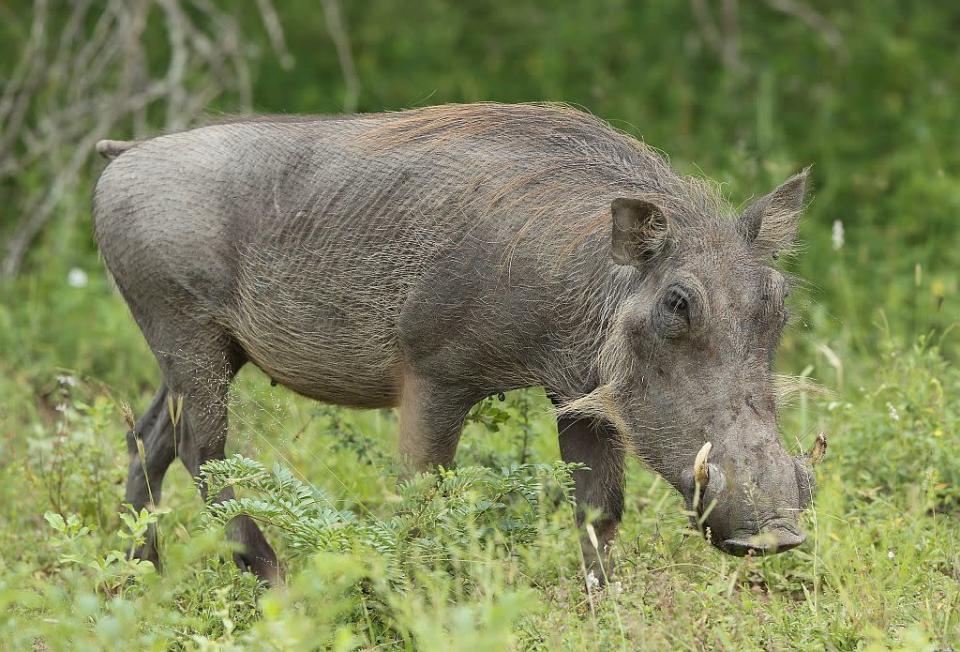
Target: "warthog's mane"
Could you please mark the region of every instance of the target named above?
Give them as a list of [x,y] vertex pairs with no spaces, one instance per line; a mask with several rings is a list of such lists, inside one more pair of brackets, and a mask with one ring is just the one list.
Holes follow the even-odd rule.
[[460,170],[463,208],[488,219],[521,213],[526,221],[517,234],[521,238],[534,232],[549,236],[550,242],[573,248],[592,235],[610,231],[610,203],[617,197],[645,198],[661,207],[678,231],[698,231],[716,226],[733,212],[713,182],[678,174],[661,154],[639,140],[616,129],[602,119],[568,105],[475,103],[445,105],[372,116],[372,126],[359,137],[358,147],[373,152],[403,151],[404,156],[435,160],[450,152],[461,155],[469,151],[477,159],[476,167]]

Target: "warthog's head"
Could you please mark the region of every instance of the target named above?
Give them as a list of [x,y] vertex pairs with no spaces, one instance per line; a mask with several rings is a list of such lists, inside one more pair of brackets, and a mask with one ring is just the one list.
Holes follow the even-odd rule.
[[788,281],[768,260],[792,243],[803,204],[807,175],[806,170],[747,207],[736,219],[690,214],[694,210],[655,196],[616,199],[612,205],[613,221],[612,256],[617,263],[641,268],[641,279],[621,305],[600,362],[607,409],[633,449],[684,495],[695,520],[715,547],[732,554],[784,552],[805,540],[798,526],[798,515],[810,501],[813,488],[812,465],[822,457],[826,443],[821,435],[811,455],[792,457],[779,439],[772,362],[787,316]]

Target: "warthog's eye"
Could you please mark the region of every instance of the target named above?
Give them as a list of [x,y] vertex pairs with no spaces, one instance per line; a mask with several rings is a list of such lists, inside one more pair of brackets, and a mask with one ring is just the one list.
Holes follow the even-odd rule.
[[691,301],[690,294],[680,286],[672,286],[665,291],[658,305],[657,313],[657,325],[662,335],[666,337],[678,337],[689,329],[691,320]]
[[680,289],[672,288],[668,292],[666,298],[666,303],[669,310],[674,314],[688,318],[688,308],[689,310],[688,299],[678,290]]

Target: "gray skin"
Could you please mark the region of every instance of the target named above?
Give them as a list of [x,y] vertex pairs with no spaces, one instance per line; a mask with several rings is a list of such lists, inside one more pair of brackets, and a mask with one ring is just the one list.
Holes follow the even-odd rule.
[[[581,536],[587,566],[609,573],[607,555],[622,515],[624,458],[631,450],[681,492],[710,543],[731,554],[779,552],[803,542],[796,518],[811,498],[812,478],[806,459],[788,455],[779,441],[771,364],[785,318],[786,280],[769,261],[792,242],[803,203],[806,171],[738,213],[706,182],[680,176],[655,151],[588,115],[561,106],[476,104],[363,116],[243,119],[138,142],[103,141],[97,149],[111,160],[95,187],[95,233],[107,266],[159,363],[165,384],[128,437],[131,455],[126,498],[137,510],[159,499],[164,473],[177,455],[196,478],[204,461],[224,458],[229,381],[249,361],[282,385],[318,401],[363,408],[398,407],[400,453],[413,470],[451,465],[466,414],[479,399],[508,389],[543,386],[557,407],[562,459],[590,467],[574,474],[580,523],[592,512],[599,550]],[[273,584],[281,579],[276,556],[253,521],[241,516],[230,525],[237,563]],[[713,445],[706,476],[693,474],[694,457],[708,440]],[[175,430],[166,406],[170,397],[183,397],[183,418]],[[136,555],[158,563],[154,532]],[[137,457],[137,438],[143,442],[145,465]]]

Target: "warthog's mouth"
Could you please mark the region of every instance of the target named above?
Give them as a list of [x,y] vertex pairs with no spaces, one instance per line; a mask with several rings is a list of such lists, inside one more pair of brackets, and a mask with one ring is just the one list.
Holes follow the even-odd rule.
[[802,544],[805,540],[805,536],[791,527],[783,526],[776,526],[756,534],[738,533],[716,545],[725,553],[741,557],[748,554],[759,555],[769,555],[788,551]]

